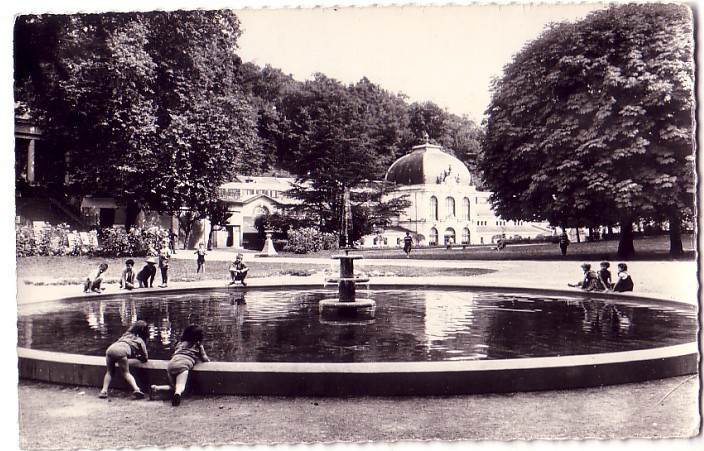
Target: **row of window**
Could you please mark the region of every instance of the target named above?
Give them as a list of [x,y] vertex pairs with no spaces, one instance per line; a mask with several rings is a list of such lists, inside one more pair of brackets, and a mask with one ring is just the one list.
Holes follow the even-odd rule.
[[[446,218],[454,218],[456,215],[455,202],[454,198],[448,196],[445,200],[445,206]],[[438,200],[434,195],[430,199],[430,220],[439,220],[439,215]],[[469,220],[470,214],[470,203],[469,199],[465,197],[463,200],[462,217],[463,220]]]
[[[456,234],[453,228],[446,229],[443,237],[444,239],[443,244],[453,244],[457,243]],[[437,229],[434,227],[430,229],[429,244],[432,245],[437,245],[439,242],[439,234]],[[462,238],[460,244],[470,244],[470,230],[465,227],[462,231]]]
[[257,189],[225,189],[221,188],[219,191],[220,196],[222,199],[233,200],[238,200],[245,197],[262,194],[268,196],[272,198],[278,198],[281,196],[281,192],[277,190]]
[[[452,218],[456,217],[456,208],[455,199],[449,196],[445,198],[445,218]],[[439,220],[439,215],[438,200],[435,196],[431,196],[430,201],[430,210],[431,220]],[[469,220],[470,216],[470,200],[465,196],[462,201],[462,220]],[[479,204],[479,197],[475,197],[475,204]],[[483,199],[484,202],[489,203],[488,197]]]

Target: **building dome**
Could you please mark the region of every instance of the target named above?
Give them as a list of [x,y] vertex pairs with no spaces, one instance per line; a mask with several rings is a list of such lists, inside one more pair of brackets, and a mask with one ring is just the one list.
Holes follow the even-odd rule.
[[395,161],[388,170],[385,178],[387,182],[403,185],[438,184],[457,184],[466,186],[471,184],[471,174],[463,162],[457,158],[442,151],[441,147],[428,144],[423,144],[413,147],[411,152]]

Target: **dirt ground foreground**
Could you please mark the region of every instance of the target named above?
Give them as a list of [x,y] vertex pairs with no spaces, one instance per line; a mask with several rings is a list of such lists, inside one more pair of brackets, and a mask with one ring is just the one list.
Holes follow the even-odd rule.
[[[132,400],[127,393],[114,392],[108,400],[98,399],[96,389],[21,381],[19,387],[20,446],[24,449],[121,448],[222,445],[227,444],[286,444],[348,442],[406,442],[410,445],[429,440],[456,441],[479,440],[505,441],[520,440],[566,440],[576,437],[585,439],[656,438],[689,438],[699,434],[700,418],[698,409],[699,381],[695,375],[633,384],[579,390],[441,397],[372,398],[341,398],[225,397],[197,396],[185,398],[181,406],[175,408],[167,401]],[[672,444],[684,445],[691,440],[676,440]]]

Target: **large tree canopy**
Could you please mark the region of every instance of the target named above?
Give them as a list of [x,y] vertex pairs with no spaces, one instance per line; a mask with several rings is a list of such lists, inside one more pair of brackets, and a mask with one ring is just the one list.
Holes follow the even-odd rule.
[[381,179],[390,162],[392,151],[385,143],[383,134],[379,134],[370,115],[367,104],[338,81],[319,74],[313,80],[305,83],[304,88],[286,97],[282,108],[286,118],[286,140],[291,147],[289,152],[293,155],[292,168],[297,175],[297,183],[292,192],[301,202],[302,213],[315,218],[323,231],[340,232],[344,193],[368,181]]
[[[592,13],[581,22],[554,24],[522,50],[504,70],[504,75],[493,82],[483,152],[479,163],[488,189],[493,191],[492,204],[505,219],[548,220],[562,227],[620,223],[622,232],[619,254],[626,256],[633,252],[632,221],[638,218],[669,218],[672,232],[679,233],[680,216],[692,210],[694,199],[694,157],[693,122],[694,80],[692,17],[688,6],[672,4],[611,5],[608,9]],[[677,236],[673,241],[673,252],[678,251]]]
[[232,180],[234,173],[255,175],[269,170],[289,172],[298,178],[299,213],[324,231],[339,231],[343,195],[351,191],[355,235],[382,226],[403,207],[404,200],[383,201],[384,185],[368,182],[382,179],[391,162],[417,144],[423,133],[473,167],[479,140],[479,128],[467,119],[454,116],[431,102],[408,104],[404,95],[389,93],[365,78],[349,86],[319,74],[312,80],[300,82],[276,68],[241,62],[236,52],[241,23],[231,10],[19,16],[15,28],[15,91],[18,102],[44,130],[48,149],[53,149],[70,177],[60,188],[78,196],[112,197],[127,207],[129,224],[140,208],[178,214],[183,229],[189,231],[194,222],[207,216],[220,223],[221,207],[217,202],[218,186]]
[[236,52],[240,32],[238,18],[230,11],[205,11],[57,16],[20,16],[15,29],[16,63],[16,98],[29,107],[34,117],[44,128],[50,149],[65,154],[70,192],[82,195],[111,196],[126,205],[176,213],[187,207],[195,219],[205,217],[216,199],[218,186],[231,179],[234,172],[254,172],[263,164],[254,113],[238,89],[237,72],[240,62]]

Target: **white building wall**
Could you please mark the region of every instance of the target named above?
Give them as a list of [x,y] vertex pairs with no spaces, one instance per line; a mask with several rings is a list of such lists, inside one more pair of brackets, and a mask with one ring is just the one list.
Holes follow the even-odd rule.
[[[478,191],[475,186],[463,186],[452,183],[400,186],[391,196],[407,195],[411,204],[392,224],[424,236],[419,245],[446,245],[445,234],[448,229],[454,230],[454,244],[494,244],[500,236],[504,235],[508,238],[519,236],[527,238],[551,233],[545,224],[535,228],[536,224],[527,222],[518,224],[501,219],[494,213],[488,200],[491,193]],[[453,197],[455,206],[454,216],[448,214],[448,206],[446,198]],[[431,197],[437,198],[437,218],[434,217],[431,207]],[[464,215],[464,198],[469,200],[469,218]],[[437,233],[437,241],[433,243],[433,228]],[[465,243],[465,228],[469,235],[468,243]]]

